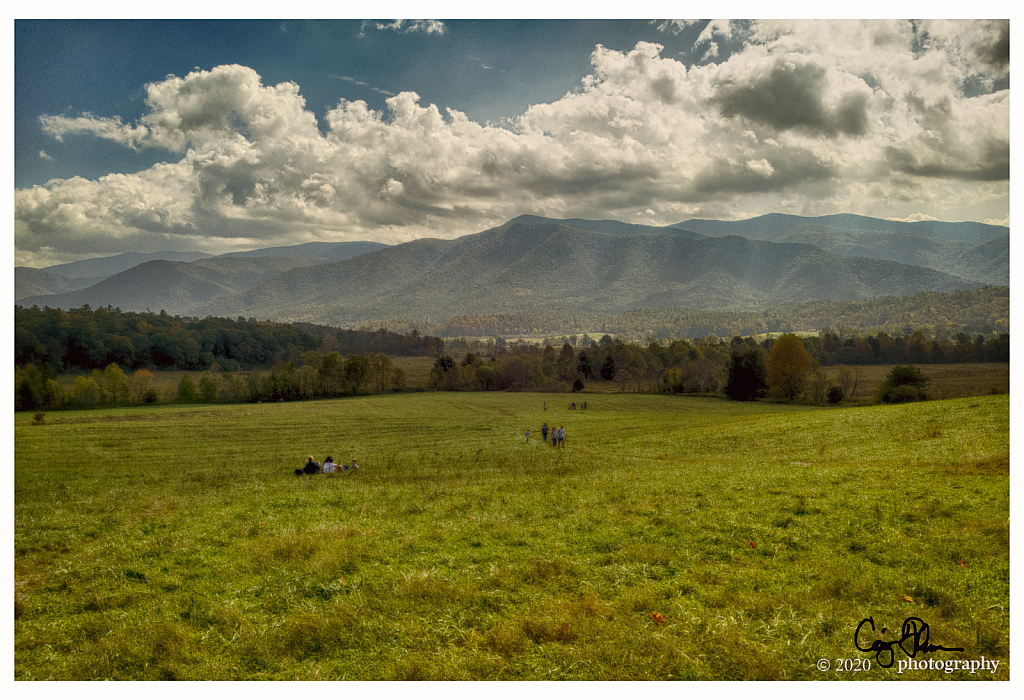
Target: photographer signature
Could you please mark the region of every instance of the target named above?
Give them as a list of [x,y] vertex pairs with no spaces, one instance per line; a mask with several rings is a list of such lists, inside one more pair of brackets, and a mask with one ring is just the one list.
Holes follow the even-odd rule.
[[[855,631],[854,638],[855,644],[858,650],[866,653],[875,652],[875,659],[882,668],[889,668],[893,666],[895,659],[894,645],[902,649],[907,656],[913,658],[919,652],[923,654],[939,651],[954,651],[963,652],[964,648],[948,648],[938,645],[929,644],[930,629],[927,623],[917,617],[909,617],[903,622],[900,639],[888,642],[877,639],[866,647],[860,645],[859,638],[860,630],[866,623],[870,623],[871,630],[875,632],[875,625],[872,616],[862,620],[858,625]],[[914,644],[909,648],[903,644],[912,639]],[[883,661],[881,657],[887,653],[887,663]],[[887,633],[887,629],[883,627],[881,633]]]

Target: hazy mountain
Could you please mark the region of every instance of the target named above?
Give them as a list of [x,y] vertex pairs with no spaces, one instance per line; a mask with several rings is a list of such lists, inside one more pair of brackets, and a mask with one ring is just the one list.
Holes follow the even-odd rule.
[[240,252],[227,253],[216,257],[284,257],[315,258],[323,260],[344,260],[371,251],[389,247],[387,244],[367,241],[356,241],[354,242],[313,242],[291,246],[276,247]]
[[15,268],[15,302],[27,297],[48,294],[60,294],[85,288],[103,279],[89,278],[70,278],[32,267],[19,266]]
[[852,215],[837,215],[811,218],[777,214],[772,214],[747,220],[734,222],[701,220],[688,220],[673,227],[709,236],[739,235],[750,239],[786,243],[808,243],[842,256],[864,256],[926,267],[987,284],[1009,285],[1009,240],[1007,227],[967,222],[897,222]]
[[152,260],[107,278],[88,288],[68,293],[29,297],[19,300],[20,305],[70,309],[87,304],[94,307],[113,306],[126,311],[164,310],[176,314],[188,314],[191,309],[210,300],[250,289],[266,279],[297,267],[306,267],[323,261],[309,258],[261,257],[257,258],[206,258],[191,263],[161,260]]
[[141,253],[129,252],[107,257],[95,258],[41,268],[48,272],[60,275],[67,278],[104,278],[130,269],[146,262],[157,260],[189,262],[205,258],[213,257],[210,254],[196,251],[186,252],[165,251],[154,253]]
[[424,239],[364,254],[358,258],[293,271],[268,280],[245,292],[216,300],[192,312],[198,315],[243,316],[349,325],[380,319],[441,319],[460,314],[526,312],[558,314],[587,313],[616,313],[635,308],[682,306],[694,308],[762,308],[777,303],[812,299],[853,300],[886,295],[908,295],[927,290],[950,291],[980,286],[965,279],[919,267],[862,257],[843,257],[808,244],[759,241],[733,236],[712,238],[672,229],[604,225],[615,234],[584,229],[593,222],[520,217],[494,229],[452,240]]
[[757,240],[779,241],[788,234],[803,227],[829,227],[854,231],[892,233],[979,244],[985,243],[1008,233],[1007,227],[971,222],[945,222],[931,221],[909,222],[894,221],[849,214],[841,214],[816,217],[805,217],[782,214],[769,214],[741,221],[725,221],[693,219],[676,224],[672,227],[691,231],[708,236],[737,235]]

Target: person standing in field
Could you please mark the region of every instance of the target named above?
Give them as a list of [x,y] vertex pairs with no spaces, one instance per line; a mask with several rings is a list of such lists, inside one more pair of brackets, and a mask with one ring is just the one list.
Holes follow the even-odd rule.
[[564,448],[565,430],[563,425],[558,429],[557,434],[558,446]]
[[527,442],[529,442],[530,436],[530,431],[528,428],[525,432],[525,437]]
[[545,443],[546,443],[547,438],[548,434],[548,426],[546,422],[542,424],[542,438]]

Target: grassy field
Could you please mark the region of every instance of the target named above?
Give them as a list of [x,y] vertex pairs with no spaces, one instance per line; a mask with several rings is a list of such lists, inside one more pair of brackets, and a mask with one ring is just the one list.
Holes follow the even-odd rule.
[[[565,411],[563,394],[399,394],[315,402],[196,407],[166,406],[48,413],[41,426],[28,414],[15,414],[15,679],[619,679],[1008,679],[1009,675],[1009,396],[1003,395],[880,407],[831,409],[651,395],[596,395],[584,411]],[[918,617],[930,626],[930,643],[964,651],[918,652],[916,660],[1000,660],[995,671],[883,669],[874,655],[854,648],[854,630],[869,615],[879,626],[860,643],[892,642],[906,617]],[[329,476],[293,476],[307,454],[361,464],[359,472]],[[523,437],[527,427],[537,436],[542,422],[567,427],[564,449]]]

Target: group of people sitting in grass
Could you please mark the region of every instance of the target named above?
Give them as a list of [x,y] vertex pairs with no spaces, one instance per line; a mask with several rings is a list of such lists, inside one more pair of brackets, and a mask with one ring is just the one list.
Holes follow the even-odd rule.
[[322,464],[314,460],[314,456],[310,455],[302,469],[295,469],[295,474],[300,476],[306,474],[320,474],[341,473],[346,472],[351,469],[358,471],[359,467],[355,459],[352,460],[351,466],[344,464],[335,464],[331,456],[327,456]]

